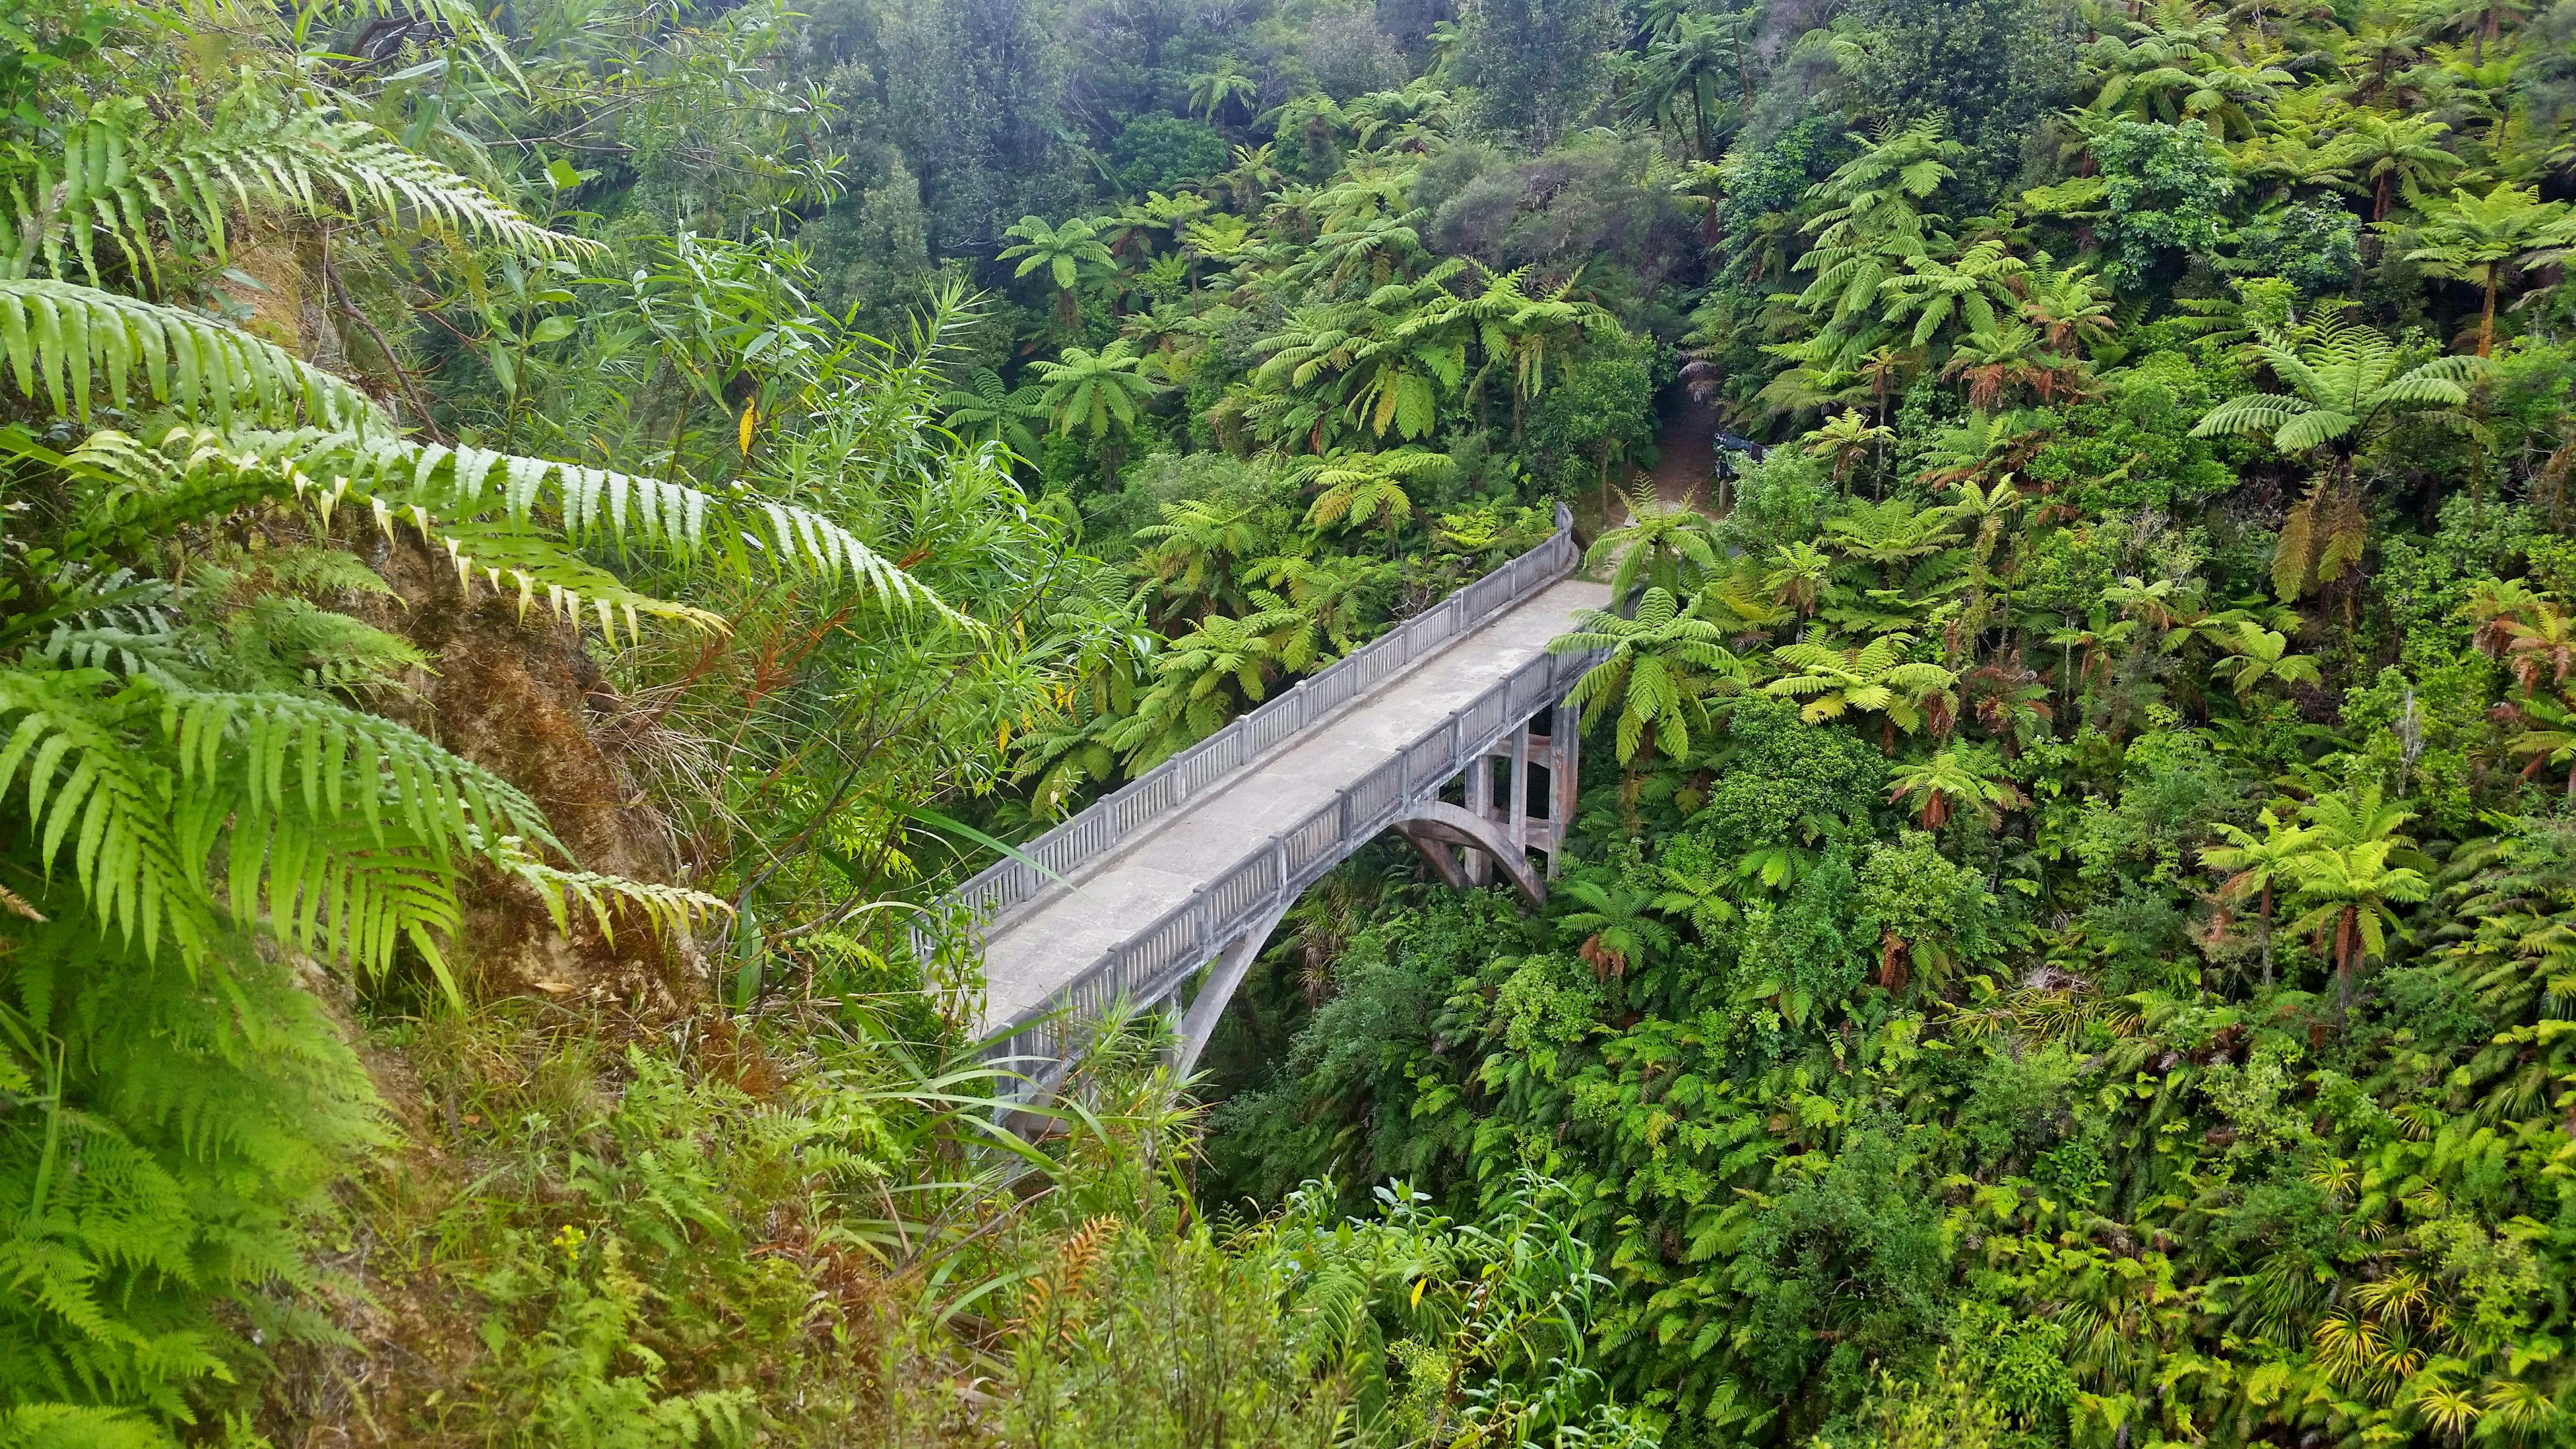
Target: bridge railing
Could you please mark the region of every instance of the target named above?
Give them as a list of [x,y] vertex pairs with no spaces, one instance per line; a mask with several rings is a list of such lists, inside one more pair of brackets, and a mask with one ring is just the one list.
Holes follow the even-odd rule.
[[1531,661],[1453,714],[1436,730],[1392,757],[1302,820],[1280,831],[1258,852],[1097,959],[1047,1002],[1024,1011],[1008,1025],[1018,1027],[998,1049],[1003,1058],[1033,1064],[1067,1057],[1084,1027],[1117,1001],[1149,1003],[1167,996],[1236,936],[1283,909],[1334,864],[1499,745],[1541,704],[1560,697],[1594,661],[1591,655],[1545,654]]
[[[1570,511],[1560,502],[1549,539],[1446,597],[1434,606],[1174,756],[1020,849],[1030,862],[1005,858],[949,892],[940,919],[987,922],[1042,893],[1057,877],[1069,877],[1266,752],[1468,631],[1567,575],[1579,561]],[[915,925],[909,939],[917,958],[928,961],[937,947],[936,936]]]

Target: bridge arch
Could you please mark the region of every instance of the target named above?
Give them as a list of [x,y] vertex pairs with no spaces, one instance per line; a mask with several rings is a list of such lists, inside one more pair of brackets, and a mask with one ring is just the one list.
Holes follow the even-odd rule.
[[[1386,826],[1410,842],[1445,883],[1461,889],[1484,885],[1487,868],[1499,870],[1531,906],[1544,906],[1561,833],[1552,809],[1534,833],[1522,806],[1536,795],[1531,786],[1530,732],[1524,724],[1513,755],[1485,757],[1471,763],[1467,774],[1469,807],[1434,798],[1413,803]],[[1194,1068],[1237,990],[1284,917],[1303,893],[1284,893],[1268,910],[1252,915],[1206,969],[1178,1020],[1173,1055],[1175,1068],[1184,1075]],[[1480,799],[1476,783],[1498,760],[1507,761],[1518,786],[1507,798],[1512,814],[1497,818]],[[1534,761],[1548,772],[1548,804],[1554,807],[1561,793],[1570,800],[1569,772],[1573,766],[1573,736],[1569,731],[1561,758],[1551,747]],[[1549,856],[1545,875],[1530,866],[1529,851],[1534,836]],[[1570,731],[1572,711],[1558,709],[1555,724]],[[1361,840],[1341,857],[1357,852]]]

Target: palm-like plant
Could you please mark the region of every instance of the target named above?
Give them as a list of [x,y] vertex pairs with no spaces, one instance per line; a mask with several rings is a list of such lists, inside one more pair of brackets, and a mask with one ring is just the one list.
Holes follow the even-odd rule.
[[1243,71],[1235,57],[1226,54],[1208,71],[1188,77],[1188,104],[1191,111],[1200,115],[1212,125],[1220,124],[1220,117],[1229,110],[1240,109],[1247,114],[1257,108],[1259,85],[1256,79]]
[[1910,499],[1899,496],[1874,503],[1849,501],[1826,520],[1826,539],[1838,552],[1874,565],[1892,586],[1910,566],[1954,548],[1960,541],[1956,518],[1947,508],[1923,508]]
[[2000,328],[1977,330],[1959,341],[1942,375],[1967,381],[1969,407],[1982,411],[1993,411],[2015,392],[2024,389],[2044,405],[2056,402],[2061,393],[2077,393],[2081,390],[2080,366],[2047,347],[2039,330],[2019,322],[2005,322]]
[[2551,243],[2567,240],[2554,232],[2569,208],[2563,202],[2540,202],[2536,191],[2499,182],[2482,199],[2456,189],[2448,202],[2427,205],[2428,219],[2420,235],[2421,245],[2407,255],[2435,275],[2465,280],[2480,288],[2483,298],[2476,353],[2481,358],[2491,355],[2497,298],[2507,276],[2518,267],[2530,264]]
[[2083,348],[2100,348],[2118,331],[2110,311],[2113,296],[2088,262],[2060,266],[2045,252],[2030,259],[2030,269],[2022,278],[2022,319],[2037,327],[2051,351],[2071,358]]
[[1162,506],[1160,523],[1136,531],[1143,548],[1134,567],[1173,606],[1166,619],[1248,606],[1239,582],[1244,564],[1265,554],[1270,540],[1257,504],[1239,499],[1203,498]]
[[1223,178],[1232,192],[1238,209],[1248,212],[1254,210],[1285,180],[1278,169],[1275,143],[1264,143],[1258,146],[1237,145],[1233,152],[1234,165]]
[[1044,388],[1031,383],[1007,390],[1000,376],[989,368],[978,366],[970,371],[964,385],[939,397],[937,405],[945,412],[947,425],[964,438],[997,441],[1025,459],[1035,459],[1040,451],[1037,437],[1028,424],[1048,417]]
[[1648,587],[1632,619],[1604,610],[1583,610],[1574,629],[1549,644],[1551,653],[1604,652],[1605,657],[1585,672],[1568,696],[1568,703],[1580,709],[1587,727],[1616,710],[1615,750],[1617,759],[1633,773],[1640,754],[1657,752],[1677,762],[1690,754],[1693,728],[1707,729],[1705,700],[1718,691],[1744,685],[1744,663],[1725,647],[1723,631],[1701,615],[1702,602],[1696,597],[1685,607],[1666,588]]
[[1551,362],[1562,372],[1589,336],[1616,329],[1615,321],[1598,305],[1569,299],[1575,281],[1570,278],[1546,296],[1530,296],[1523,288],[1527,268],[1505,272],[1484,271],[1485,287],[1480,295],[1458,303],[1451,313],[1474,337],[1485,353],[1486,363],[1479,376],[1499,365],[1510,374],[1514,404],[1514,437],[1516,444],[1522,434],[1527,402],[1543,394]]
[[2328,448],[2337,483],[2349,483],[2352,457],[2403,414],[2462,405],[2468,397],[2462,383],[2476,375],[2479,359],[2448,355],[2407,367],[2402,353],[2385,335],[2366,325],[2330,320],[2303,329],[2299,334],[2259,342],[2254,351],[2289,391],[2243,394],[2218,404],[2195,425],[2192,436],[2267,435],[2286,454]]
[[1745,60],[1741,18],[1679,14],[1666,35],[1649,43],[1639,84],[1627,100],[1631,115],[1672,123],[1680,101],[1689,100],[1694,154],[1705,161],[1716,158],[1716,120],[1722,106],[1718,91],[1730,77],[1738,82],[1742,105],[1751,105],[1752,97]]
[[1924,348],[1947,329],[1966,334],[1995,331],[2000,308],[2007,312],[2018,310],[2021,300],[2012,287],[2029,267],[1997,240],[1979,242],[1951,262],[1927,255],[1914,258],[1905,273],[1888,278],[1881,288],[1884,318],[1891,326],[1913,320],[1912,347]]
[[2220,899],[2240,899],[2250,894],[2256,898],[2261,982],[2267,991],[2274,982],[2272,930],[2276,895],[2284,885],[2295,883],[2290,864],[2318,844],[2307,830],[2283,822],[2268,807],[2258,815],[2259,835],[2223,823],[2215,827],[2227,844],[2202,846],[2198,856],[2207,867],[2229,873],[2219,888]]
[[1686,839],[1667,848],[1656,872],[1663,888],[1652,898],[1653,909],[1689,921],[1703,940],[1714,941],[1722,928],[1736,919],[1738,912],[1731,896],[1742,880],[1734,867]]
[[1555,925],[1563,938],[1577,942],[1577,953],[1600,979],[1625,975],[1674,945],[1675,932],[1652,914],[1656,900],[1650,893],[1621,884],[1576,879],[1563,886],[1563,893],[1584,908],[1558,917]]
[[1874,638],[1864,645],[1839,648],[1820,642],[1801,642],[1775,649],[1772,661],[1783,673],[1762,688],[1766,694],[1802,701],[1801,714],[1810,724],[1835,719],[1851,711],[1882,715],[1884,746],[1891,749],[1895,730],[1915,733],[1929,720],[1945,723],[1951,713],[1956,674],[1938,665],[1904,658],[1913,641],[1906,633],[1891,633]]
[[1895,434],[1891,428],[1874,425],[1856,408],[1849,408],[1804,435],[1804,452],[1810,456],[1830,459],[1832,476],[1838,484],[1844,482],[1852,469],[1894,440]]
[[1686,504],[1666,504],[1648,487],[1625,494],[1631,521],[1601,534],[1586,553],[1585,566],[1593,569],[1614,558],[1618,561],[1611,582],[1613,603],[1624,603],[1640,587],[1658,587],[1679,598],[1716,570],[1718,557],[1711,519]]
[[1056,359],[1031,365],[1044,389],[1038,404],[1052,417],[1055,432],[1069,435],[1079,427],[1109,446],[1103,472],[1114,486],[1118,472],[1116,439],[1132,428],[1143,402],[1162,387],[1146,372],[1147,357],[1138,354],[1128,340],[1120,337],[1096,353],[1079,346],[1066,347]]
[[1116,259],[1092,222],[1076,216],[1055,227],[1037,215],[1029,215],[1005,230],[1005,236],[1018,239],[1016,244],[1000,252],[998,260],[1019,262],[1013,276],[1022,277],[1043,270],[1053,284],[1059,325],[1069,329],[1079,317],[1079,285],[1089,277],[1115,271]]
[[2471,598],[2468,611],[2481,625],[2475,637],[2478,647],[2505,662],[2519,687],[2527,693],[2539,690],[2544,672],[2551,687],[2563,685],[2576,667],[2576,617],[2517,581],[2499,581],[2482,588]]
[[1954,745],[1941,748],[1930,759],[1900,768],[1890,779],[1889,803],[1912,803],[1925,830],[1937,831],[1962,810],[1988,832],[2000,828],[2004,811],[2025,808],[2029,800],[2001,769],[1981,757],[1984,747],[1960,748]]
[[1264,606],[1242,617],[1210,616],[1170,644],[1155,664],[1153,685],[1137,703],[1135,714],[1106,733],[1111,746],[1126,752],[1125,765],[1131,774],[1140,773],[1217,730],[1244,707],[1261,702],[1278,674],[1304,667],[1313,660],[1311,622],[1296,609]]
[[2316,657],[2290,651],[2287,637],[2279,631],[2265,630],[2252,621],[2239,621],[2234,637],[2223,641],[2229,653],[2213,666],[2213,674],[2229,681],[2239,696],[2249,696],[2258,685],[2268,682],[2283,686],[2318,683],[2321,676]]
[[2292,925],[2293,931],[2314,932],[2321,948],[2335,963],[2339,1014],[2348,1014],[2352,982],[2359,967],[2370,959],[2386,957],[2386,933],[2398,924],[2394,906],[2424,901],[2430,885],[2416,868],[2389,864],[2388,857],[2400,844],[2390,838],[2339,846],[2323,846],[2294,855],[2287,863],[2303,913]]
[[1832,580],[1833,566],[1831,558],[1813,544],[1801,541],[1776,547],[1763,573],[1764,586],[1771,590],[1780,606],[1796,609],[1800,620],[1812,618]]
[[2451,129],[2446,123],[2423,114],[2396,114],[2366,109],[2353,115],[2341,145],[2355,167],[2360,167],[2375,193],[2373,221],[2386,221],[2397,193],[2412,195],[2459,167],[2460,158],[2439,141]]
[[1292,468],[1288,479],[1297,486],[1314,488],[1317,495],[1306,518],[1309,525],[1320,529],[1338,526],[1364,527],[1374,519],[1380,522],[1391,552],[1398,530],[1412,517],[1413,505],[1405,485],[1415,479],[1436,478],[1454,466],[1447,455],[1416,448],[1400,448],[1377,453],[1338,449]]

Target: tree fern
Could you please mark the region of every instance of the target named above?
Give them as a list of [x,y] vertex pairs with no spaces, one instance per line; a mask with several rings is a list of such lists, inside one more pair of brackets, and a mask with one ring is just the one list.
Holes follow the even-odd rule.
[[[458,852],[483,855],[500,869],[525,852],[485,845],[510,836],[562,851],[536,806],[509,784],[391,721],[326,701],[279,693],[193,690],[142,677],[123,684],[97,669],[48,670],[0,668],[0,801],[20,784],[35,865],[49,880],[65,865],[98,924],[152,960],[166,938],[192,967],[203,960],[221,917],[263,926],[281,944],[381,973],[407,940],[444,981],[445,964],[434,938],[453,932],[459,917],[452,890]],[[226,882],[220,904],[210,882]]]
[[191,137],[137,133],[141,103],[103,106],[86,122],[66,128],[62,150],[10,181],[9,207],[0,210],[0,276],[23,280],[41,268],[60,279],[77,270],[95,285],[104,281],[95,239],[114,245],[128,273],[158,281],[159,266],[149,228],[157,223],[169,235],[194,235],[219,259],[228,254],[227,209],[401,220],[538,256],[569,257],[597,253],[598,244],[541,227],[462,176],[395,143],[371,126],[338,118],[326,110],[279,110],[268,99],[245,93],[222,106],[212,126]]
[[638,913],[653,930],[670,935],[684,934],[697,920],[732,914],[732,906],[720,898],[685,888],[556,867],[526,852],[517,837],[503,837],[494,853],[504,871],[539,894],[559,932],[571,932],[569,906],[575,902],[584,907],[602,934],[613,942],[615,919],[626,910]]
[[140,370],[150,399],[227,427],[238,419],[259,425],[291,427],[305,420],[336,428],[358,428],[381,417],[372,403],[350,383],[299,360],[282,348],[192,313],[89,287],[44,280],[0,280],[0,354],[22,395],[43,398],[55,411],[87,421],[95,398],[102,390],[119,409],[130,406],[133,377]]
[[[229,476],[244,497],[302,497],[327,515],[345,503],[367,506],[383,528],[407,522],[453,554],[462,570],[499,569],[515,588],[543,594],[552,564],[533,555],[527,535],[463,525],[478,518],[525,522],[549,512],[576,538],[655,545],[682,557],[709,556],[738,571],[809,575],[858,585],[891,600],[946,611],[930,591],[835,521],[815,511],[745,493],[723,497],[673,482],[548,460],[359,432],[223,433],[175,429],[149,457],[130,439],[102,434],[74,457],[134,483],[161,466],[210,487]],[[556,581],[567,595],[594,598],[568,569]],[[604,571],[578,574],[592,587],[606,587]]]

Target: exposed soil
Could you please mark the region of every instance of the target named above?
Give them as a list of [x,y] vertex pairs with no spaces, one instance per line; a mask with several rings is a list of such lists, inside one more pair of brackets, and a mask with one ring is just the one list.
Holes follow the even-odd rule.
[[1714,439],[1720,420],[1714,405],[1693,400],[1685,393],[1664,407],[1658,438],[1660,457],[1655,467],[1644,476],[1651,479],[1658,499],[1669,505],[1686,503],[1707,512],[1712,506],[1711,486],[1716,457]]
[[[539,805],[580,869],[654,882],[675,881],[679,866],[669,831],[599,734],[627,706],[604,682],[577,629],[538,606],[523,613],[515,597],[461,581],[448,561],[400,530],[362,545],[366,557],[402,598],[399,606],[357,609],[378,626],[403,635],[429,655],[431,666],[380,709],[515,784]],[[460,975],[479,997],[593,995],[651,1013],[678,1010],[696,994],[700,966],[692,941],[665,941],[639,924],[609,936],[575,906],[570,935],[557,930],[534,893],[479,868],[460,894],[467,909],[458,947]]]

